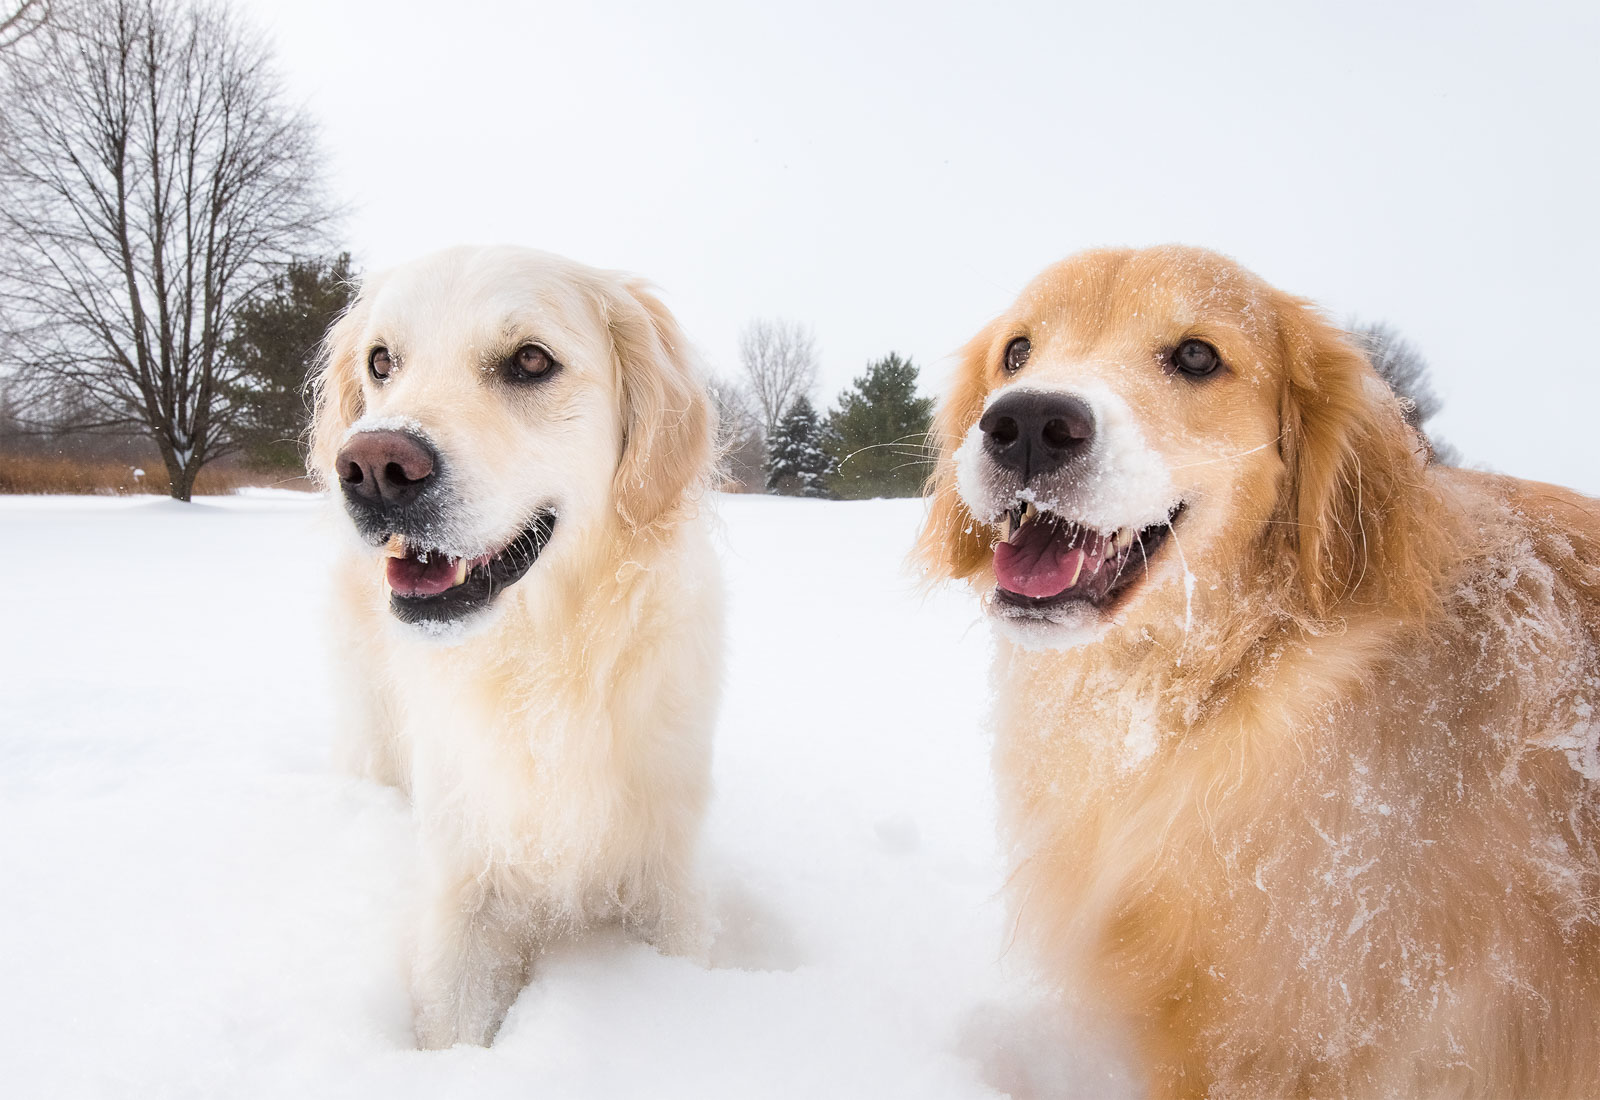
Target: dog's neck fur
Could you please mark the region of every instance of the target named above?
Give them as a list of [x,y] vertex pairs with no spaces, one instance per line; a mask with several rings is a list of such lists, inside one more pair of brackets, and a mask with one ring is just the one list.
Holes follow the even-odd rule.
[[[1111,922],[1125,918],[1129,898],[1165,896],[1179,853],[1215,843],[1231,815],[1255,810],[1229,802],[1229,780],[1246,768],[1278,770],[1269,758],[1282,755],[1286,775],[1303,749],[1299,735],[1323,716],[1416,626],[1382,612],[1374,579],[1356,587],[1331,620],[1310,620],[1295,589],[1293,571],[1263,543],[1232,576],[1198,586],[1187,614],[1180,594],[1165,625],[1119,626],[1097,643],[1068,653],[1032,651],[1001,641],[994,676],[1000,691],[995,772],[1009,779],[1003,826],[1026,876],[1034,860],[1096,869],[1104,878],[1080,883],[1077,927],[1046,933],[1059,943],[1076,942],[1086,955]],[[1446,558],[1438,558],[1434,583],[1442,587],[1449,571]],[[1156,952],[1181,951],[1178,942]],[[1063,808],[1072,824],[1063,829]]]

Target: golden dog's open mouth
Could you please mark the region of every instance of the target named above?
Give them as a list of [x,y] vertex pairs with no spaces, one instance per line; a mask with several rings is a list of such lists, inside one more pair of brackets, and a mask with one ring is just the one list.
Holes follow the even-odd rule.
[[500,550],[470,558],[452,556],[442,551],[427,548],[400,536],[391,537],[385,567],[392,613],[403,622],[452,622],[489,605],[495,597],[522,578],[534,564],[553,533],[556,519],[554,512],[544,511]]
[[1041,510],[1031,503],[1020,503],[1005,515],[1002,540],[994,549],[994,565],[997,581],[996,598],[1014,606],[1032,608],[1054,607],[1078,600],[1097,608],[1108,607],[1149,573],[1148,561],[1171,534],[1172,527],[1185,508],[1182,501],[1172,507],[1165,520],[1142,528],[1124,527],[1107,533]]

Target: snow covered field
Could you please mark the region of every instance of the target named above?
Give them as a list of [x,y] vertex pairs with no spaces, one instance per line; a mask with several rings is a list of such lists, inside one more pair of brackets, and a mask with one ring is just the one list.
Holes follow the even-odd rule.
[[0,498],[0,609],[0,1076],[8,1096],[940,1097],[1132,1095],[1106,1041],[1067,1021],[1029,984],[1025,959],[1007,951],[983,722],[989,641],[970,601],[954,589],[923,599],[901,567],[921,513],[918,501],[839,503],[729,497],[719,500],[729,605],[729,660],[704,861],[722,926],[711,969],[603,934],[555,950],[513,1008],[492,1050],[412,1051],[405,968],[416,885],[408,808],[398,793],[336,773],[329,762],[332,709],[319,619],[329,534],[318,502],[292,493],[259,493],[186,505],[146,499]]

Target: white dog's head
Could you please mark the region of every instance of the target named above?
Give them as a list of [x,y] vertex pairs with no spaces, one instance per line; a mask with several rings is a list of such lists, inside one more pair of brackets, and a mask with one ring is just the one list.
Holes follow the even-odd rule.
[[533,250],[497,247],[450,249],[371,277],[329,334],[316,390],[310,462],[314,475],[341,496],[359,537],[374,548],[374,567],[385,570],[393,615],[407,623],[434,624],[461,622],[497,604],[534,566],[547,545],[573,532],[615,529],[619,535],[642,535],[670,521],[710,472],[714,424],[686,342],[670,313],[638,281]]

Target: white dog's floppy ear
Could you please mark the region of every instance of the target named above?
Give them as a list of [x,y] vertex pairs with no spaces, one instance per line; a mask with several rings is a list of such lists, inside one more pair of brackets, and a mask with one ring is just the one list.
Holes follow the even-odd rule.
[[638,280],[627,280],[622,292],[609,300],[609,322],[619,367],[624,410],[625,440],[614,483],[615,506],[628,527],[637,532],[674,517],[678,505],[709,480],[713,464],[715,418],[692,351],[671,312]]
[[321,346],[317,368],[308,384],[313,400],[313,414],[309,433],[308,472],[325,486],[337,485],[334,463],[347,430],[365,412],[361,373],[365,369],[360,341],[364,328],[365,302],[358,298],[330,328]]

